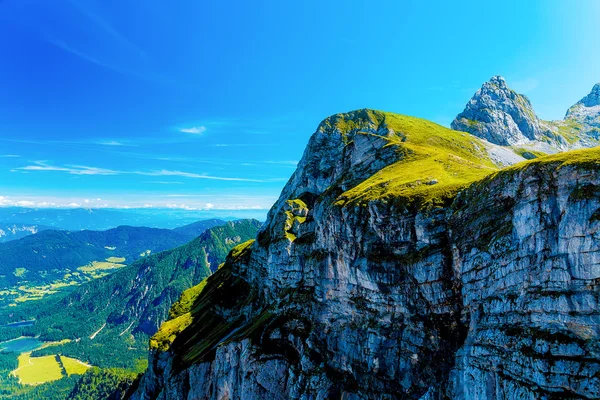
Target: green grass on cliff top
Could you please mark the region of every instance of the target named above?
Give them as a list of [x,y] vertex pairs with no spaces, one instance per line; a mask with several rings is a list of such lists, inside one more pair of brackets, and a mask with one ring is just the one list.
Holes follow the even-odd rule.
[[596,170],[600,168],[600,147],[596,147],[576,150],[549,155],[526,161],[510,166],[498,171],[498,174],[512,173],[517,172],[534,165],[543,166],[550,166],[553,168],[558,169],[563,167],[574,166],[584,168],[592,169]]
[[[361,114],[377,124],[383,125],[391,130],[389,134],[383,138],[388,142],[386,146],[394,146],[402,156],[401,160],[382,169],[361,183],[341,194],[337,199],[336,204],[341,206],[362,205],[374,200],[388,200],[395,199],[422,207],[443,205],[452,200],[459,191],[484,178],[499,173],[510,173],[519,171],[531,165],[553,165],[557,168],[569,165],[576,165],[589,168],[600,168],[600,147],[566,152],[553,155],[545,155],[541,152],[534,152],[537,158],[519,163],[501,170],[493,164],[482,142],[477,138],[467,133],[452,130],[423,119],[379,111],[365,110]],[[334,121],[336,126],[344,135],[344,129],[357,128],[357,124],[337,117]],[[346,118],[352,114],[341,114]]]
[[403,156],[401,160],[382,169],[363,182],[339,196],[336,204],[343,205],[364,204],[372,200],[399,199],[422,206],[432,206],[441,205],[447,200],[453,197],[458,191],[472,183],[498,170],[489,157],[481,141],[468,133],[455,131],[423,119],[384,112],[370,111],[369,115],[376,119],[383,125],[393,131],[383,138],[388,141],[387,146],[395,146]]

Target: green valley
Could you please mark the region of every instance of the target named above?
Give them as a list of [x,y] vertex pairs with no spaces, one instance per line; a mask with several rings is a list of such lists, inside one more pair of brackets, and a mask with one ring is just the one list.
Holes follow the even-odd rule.
[[[88,280],[64,290],[28,301],[15,302],[13,306],[0,309],[0,319],[9,322],[25,321],[36,322],[0,326],[0,341],[22,336],[44,342],[53,342],[52,346],[21,347],[20,353],[0,354],[4,359],[11,358],[18,363],[0,373],[14,374],[6,385],[36,384],[29,392],[42,390],[49,385],[63,386],[65,381],[71,382],[68,389],[72,391],[74,376],[93,366],[98,367],[89,373],[115,378],[143,372],[147,365],[148,340],[167,318],[172,304],[179,299],[183,291],[199,283],[217,269],[233,247],[255,237],[261,224],[255,220],[239,220],[212,227],[187,244],[143,257],[129,265],[120,264],[125,260],[115,255],[100,262],[93,262],[75,269],[71,274]],[[108,373],[104,372],[106,368],[121,368]],[[53,379],[54,383],[41,383]],[[60,366],[59,374],[55,365]]]

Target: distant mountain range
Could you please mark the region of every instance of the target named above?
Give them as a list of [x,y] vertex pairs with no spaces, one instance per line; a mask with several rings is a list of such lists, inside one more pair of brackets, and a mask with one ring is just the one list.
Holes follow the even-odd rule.
[[177,233],[190,238],[190,239],[195,238],[206,231],[207,229],[225,224],[227,222],[221,219],[209,219],[195,222],[190,224],[173,229],[173,232]]
[[0,223],[0,243],[18,239],[49,229],[54,229],[48,226],[32,224],[14,223]]
[[[217,269],[231,249],[237,245],[255,237],[261,224],[258,220],[240,220],[228,222],[208,229],[198,237],[185,245],[143,258],[103,278],[97,279],[77,287],[67,295],[21,305],[9,311],[12,319],[21,320],[36,318],[36,325],[25,328],[24,333],[39,335],[42,340],[53,340],[72,339],[71,343],[63,345],[59,350],[65,354],[72,354],[97,366],[108,367],[120,366],[132,368],[136,359],[145,358],[148,336],[155,333],[168,316],[171,305],[179,299],[184,290],[199,283]],[[54,347],[47,350],[53,354],[58,350]]]
[[[85,229],[92,230],[105,230],[124,225],[135,226],[142,226],[171,229],[197,221],[211,219],[232,220],[248,218],[263,220],[266,216],[266,210],[189,210],[162,208],[103,209],[67,208],[34,208],[12,207],[0,207],[0,228],[5,224],[44,226],[50,228],[76,231]],[[0,233],[0,242],[3,237]]]
[[[48,284],[63,286],[86,281],[84,274],[118,267],[122,264],[128,264],[142,257],[179,246],[188,242],[203,233],[206,229],[224,224],[223,220],[212,219],[198,222],[171,230],[142,227],[122,226],[104,231],[91,231],[87,230],[74,232],[68,231],[47,230],[16,240],[0,243],[0,289],[6,289],[25,284],[30,286]],[[118,265],[97,264],[104,262],[114,263]],[[97,263],[87,267],[89,263]],[[0,301],[4,297],[0,293]]]

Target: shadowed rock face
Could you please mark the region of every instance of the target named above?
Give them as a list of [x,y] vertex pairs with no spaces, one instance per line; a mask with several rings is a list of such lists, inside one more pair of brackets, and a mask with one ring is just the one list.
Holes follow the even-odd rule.
[[502,145],[516,145],[541,138],[542,132],[540,122],[534,112],[530,102],[526,96],[518,94],[508,87],[504,78],[499,76],[494,76],[479,89],[467,104],[464,111],[458,115],[451,125],[452,129],[468,132],[476,136],[487,140],[492,143]]
[[231,254],[224,266],[209,280],[191,308],[191,323],[176,336],[169,348],[151,352],[149,366],[132,398],[139,399],[365,399],[486,399],[600,398],[599,290],[600,276],[600,190],[599,151],[588,150],[586,162],[540,161],[494,174],[435,206],[421,207],[402,199],[386,198],[339,205],[340,195],[402,157],[383,138],[390,133],[382,114],[363,110],[326,119],[312,137],[296,172],[287,184],[253,245]]
[[573,120],[578,122],[583,125],[586,130],[592,130],[595,134],[596,138],[600,137],[600,83],[597,83],[590,93],[585,97],[569,109],[565,117],[566,120]]
[[600,82],[593,87],[593,88],[591,92],[579,102],[576,104],[580,104],[586,107],[591,107],[600,106]]

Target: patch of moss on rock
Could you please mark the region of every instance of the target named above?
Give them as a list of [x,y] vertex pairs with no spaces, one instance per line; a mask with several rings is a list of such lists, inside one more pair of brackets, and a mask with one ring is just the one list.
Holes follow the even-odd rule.
[[239,260],[246,255],[247,255],[250,250],[251,246],[255,241],[255,239],[252,239],[240,244],[233,248],[228,256],[230,258],[234,261],[238,261]]
[[382,113],[378,111],[367,109],[363,109],[348,113],[340,113],[327,118],[320,124],[318,130],[323,131],[332,131],[340,133],[344,139],[344,143],[348,144],[348,137],[350,133],[364,129],[365,126],[379,126],[382,121]]
[[286,219],[284,227],[285,235],[288,240],[292,242],[296,241],[297,235],[298,227],[306,221],[306,217],[308,213],[308,208],[305,202],[300,199],[292,199],[286,201],[284,208]]
[[206,285],[208,279],[205,279],[197,285],[184,291],[178,301],[174,303],[169,312],[169,318],[173,319],[190,312],[193,304],[196,299],[200,294]]
[[149,344],[150,348],[162,351],[167,351],[179,333],[180,333],[192,323],[192,318],[190,313],[188,312],[168,321],[164,322],[157,333],[151,337]]

